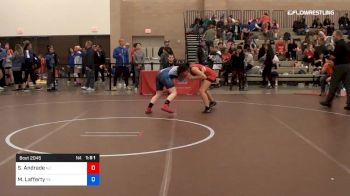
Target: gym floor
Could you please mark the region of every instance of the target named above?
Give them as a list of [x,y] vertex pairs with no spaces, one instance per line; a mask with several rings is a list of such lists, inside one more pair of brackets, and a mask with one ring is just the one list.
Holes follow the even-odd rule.
[[[59,91],[51,94],[43,91],[25,93],[9,92],[1,96],[0,136],[3,140],[0,144],[0,171],[1,175],[0,194],[5,196],[20,195],[72,195],[165,196],[195,196],[199,195],[218,196],[250,196],[254,195],[279,196],[342,196],[350,194],[350,158],[349,154],[350,144],[350,113],[344,110],[345,98],[336,99],[332,108],[328,109],[319,106],[320,97],[292,93],[288,94],[272,93],[268,90],[261,93],[214,94],[218,104],[211,114],[202,114],[203,106],[199,96],[179,96],[170,106],[176,110],[176,114],[166,114],[159,109],[163,100],[155,104],[153,115],[145,115],[144,110],[148,103],[150,96],[102,93],[83,93],[79,91]],[[15,154],[28,152],[65,153],[100,153],[101,185],[97,187],[15,187]]]

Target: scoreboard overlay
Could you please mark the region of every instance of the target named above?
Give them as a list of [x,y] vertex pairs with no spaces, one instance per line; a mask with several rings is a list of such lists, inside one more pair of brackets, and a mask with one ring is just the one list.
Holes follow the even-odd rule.
[[16,154],[16,186],[100,186],[100,158],[99,154]]

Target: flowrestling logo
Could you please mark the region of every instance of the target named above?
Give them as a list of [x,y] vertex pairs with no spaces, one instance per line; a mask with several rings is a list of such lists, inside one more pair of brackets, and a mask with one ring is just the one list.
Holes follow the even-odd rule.
[[315,15],[313,16],[322,15],[335,15],[335,11],[333,10],[288,10],[288,15],[306,15],[304,16],[311,15]]

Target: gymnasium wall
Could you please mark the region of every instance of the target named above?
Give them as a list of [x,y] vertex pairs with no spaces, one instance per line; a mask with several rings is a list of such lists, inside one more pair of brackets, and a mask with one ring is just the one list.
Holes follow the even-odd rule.
[[[129,42],[132,42],[132,36],[163,36],[171,41],[171,46],[178,58],[184,58],[185,54],[185,43],[184,20],[183,16],[184,10],[191,9],[203,9],[203,0],[166,0],[168,1],[160,0],[122,0],[119,5],[115,0],[111,1],[111,16],[115,14],[119,10],[118,6],[120,6],[121,18],[115,17],[111,18],[111,50],[118,45],[118,38],[113,35],[119,34]],[[145,28],[149,28],[153,31],[149,34],[145,33]],[[122,20],[120,22],[120,26],[118,26],[118,20]],[[116,24],[113,20],[117,20]]]

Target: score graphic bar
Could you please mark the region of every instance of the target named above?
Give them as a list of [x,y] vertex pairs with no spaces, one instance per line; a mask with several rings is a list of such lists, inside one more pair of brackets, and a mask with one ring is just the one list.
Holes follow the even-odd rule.
[[16,186],[99,186],[100,182],[100,159],[99,154],[16,154]]

